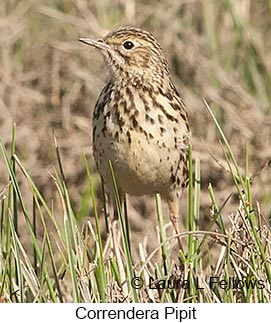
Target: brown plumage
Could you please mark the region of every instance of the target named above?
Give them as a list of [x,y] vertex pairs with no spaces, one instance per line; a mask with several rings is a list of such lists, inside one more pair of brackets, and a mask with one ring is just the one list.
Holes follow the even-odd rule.
[[109,166],[111,160],[121,199],[125,193],[137,196],[148,194],[160,193],[168,204],[170,215],[175,231],[179,233],[178,219],[179,215],[179,198],[188,181],[188,151],[190,139],[190,134],[186,108],[183,102],[171,80],[168,65],[161,47],[155,37],[146,31],[130,27],[122,27],[108,34],[104,38],[97,41],[85,38],[80,38],[81,41],[100,50],[105,60],[110,76],[109,80],[101,93],[95,106],[93,122],[93,151],[98,171],[112,195],[113,189],[111,172]]

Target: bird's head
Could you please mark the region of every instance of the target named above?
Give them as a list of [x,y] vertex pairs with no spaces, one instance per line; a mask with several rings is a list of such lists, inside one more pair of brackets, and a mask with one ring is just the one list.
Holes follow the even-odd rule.
[[129,27],[122,27],[107,34],[104,38],[96,40],[85,38],[79,38],[80,41],[100,50],[104,57],[108,69],[112,78],[117,79],[124,78],[131,82],[135,81],[142,82],[154,82],[158,78],[165,78],[169,77],[168,64],[166,60],[162,49],[155,37],[150,33],[140,29]]

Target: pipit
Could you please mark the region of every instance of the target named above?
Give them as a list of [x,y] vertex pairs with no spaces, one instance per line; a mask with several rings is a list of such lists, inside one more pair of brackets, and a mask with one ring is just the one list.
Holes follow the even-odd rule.
[[[93,151],[98,171],[112,196],[114,190],[111,170],[109,166],[111,160],[121,202],[126,194],[137,196],[159,193],[168,205],[171,221],[174,227],[176,234],[180,234],[179,223],[179,199],[188,182],[188,154],[190,139],[190,134],[186,106],[177,91],[171,79],[168,64],[162,48],[154,36],[148,32],[140,29],[129,27],[122,27],[108,34],[102,39],[94,40],[87,38],[79,38],[80,41],[97,49],[102,53],[109,73],[109,79],[98,99],[94,110],[93,121]],[[181,248],[181,240],[179,236],[178,241]]]

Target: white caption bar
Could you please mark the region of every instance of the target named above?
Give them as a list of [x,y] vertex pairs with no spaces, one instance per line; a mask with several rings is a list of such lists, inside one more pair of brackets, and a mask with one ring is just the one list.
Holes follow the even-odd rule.
[[0,312],[1,322],[10,322],[45,323],[63,322],[67,323],[80,322],[109,322],[115,320],[122,322],[152,322],[193,322],[197,323],[200,322],[216,323],[231,322],[264,322],[270,316],[271,304],[156,304],[152,303],[146,304],[72,304],[2,304],[0,306]]

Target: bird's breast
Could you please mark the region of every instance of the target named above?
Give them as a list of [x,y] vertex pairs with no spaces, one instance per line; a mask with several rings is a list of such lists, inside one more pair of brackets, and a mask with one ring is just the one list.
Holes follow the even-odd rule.
[[[94,154],[98,169],[102,176],[105,182],[110,182],[111,175],[109,167],[109,159],[112,163],[115,176],[119,185],[123,191],[133,195],[141,195],[158,192],[172,184],[172,174],[177,172],[183,152],[178,146],[187,132],[182,120],[178,119],[176,111],[171,108],[167,100],[157,97],[157,102],[153,102],[153,98],[145,93],[134,91],[130,88],[125,88],[123,92],[111,96],[110,100],[105,104],[103,113],[99,114],[98,118],[94,118],[93,126],[95,130],[93,135],[94,145],[93,144]],[[118,100],[114,99],[117,95]]]

